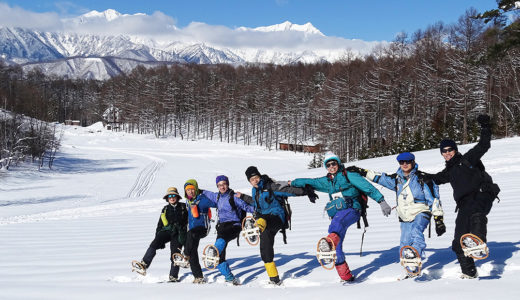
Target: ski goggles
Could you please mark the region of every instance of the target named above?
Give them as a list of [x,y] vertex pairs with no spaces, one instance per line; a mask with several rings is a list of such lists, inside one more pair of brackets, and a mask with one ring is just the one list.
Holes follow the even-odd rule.
[[415,161],[413,160],[399,160],[399,164],[401,165],[406,164],[411,164]]
[[455,151],[455,149],[451,147],[445,147],[447,148],[441,149],[441,153],[452,152],[450,151]]

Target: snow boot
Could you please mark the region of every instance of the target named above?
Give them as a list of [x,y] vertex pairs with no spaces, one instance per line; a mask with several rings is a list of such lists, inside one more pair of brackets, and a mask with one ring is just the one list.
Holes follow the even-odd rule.
[[170,275],[169,278],[169,282],[179,282],[179,281],[178,277],[177,277]]
[[474,261],[474,259],[470,257],[467,257],[463,255],[458,255],[457,258],[461,268],[462,274],[461,278],[477,278],[478,276]]
[[206,279],[203,277],[196,277],[193,282],[195,284],[202,284],[206,283]]
[[339,276],[343,282],[349,282],[354,281],[355,277],[354,276],[351,272],[347,263],[345,262],[342,263],[335,266]]

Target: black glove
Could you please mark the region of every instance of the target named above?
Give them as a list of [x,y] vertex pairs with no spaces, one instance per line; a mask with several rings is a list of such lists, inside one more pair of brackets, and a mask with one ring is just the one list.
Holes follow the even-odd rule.
[[486,127],[490,127],[490,116],[488,115],[479,115],[477,118],[477,122],[479,123],[481,127],[486,128]]
[[310,201],[310,202],[315,203],[316,199],[318,199],[319,198],[317,194],[315,193],[313,188],[309,184],[305,185],[304,190]]
[[437,235],[438,236],[442,236],[446,231],[446,227],[443,221],[443,216],[436,216],[434,217],[435,223],[435,228]]
[[354,172],[359,174],[364,177],[366,176],[368,170],[360,168],[356,166],[350,166],[345,169],[349,172]]

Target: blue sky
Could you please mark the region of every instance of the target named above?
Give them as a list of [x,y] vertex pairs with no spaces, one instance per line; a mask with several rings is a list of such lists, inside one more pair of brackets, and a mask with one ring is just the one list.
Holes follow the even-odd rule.
[[310,22],[325,35],[351,39],[360,39],[366,41],[391,41],[398,32],[404,31],[410,34],[440,20],[448,24],[454,23],[471,6],[480,12],[490,9],[496,8],[496,0],[374,0],[370,1],[356,0],[224,0],[162,0],[140,1],[90,0],[66,1],[0,0],[0,2],[12,7],[19,7],[29,12],[46,13],[52,12],[61,17],[73,17],[92,10],[103,11],[110,8],[126,14],[145,13],[150,15],[158,11],[172,18],[176,26],[182,28],[193,22],[199,22],[211,25],[222,25],[232,29],[240,26],[251,27],[266,26],[289,21],[296,24],[302,24]]

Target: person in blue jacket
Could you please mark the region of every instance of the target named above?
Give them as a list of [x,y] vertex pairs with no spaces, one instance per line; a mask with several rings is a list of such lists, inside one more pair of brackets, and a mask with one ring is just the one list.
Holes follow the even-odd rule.
[[[395,174],[378,173],[370,170],[359,168],[355,166],[348,167],[347,170],[356,172],[370,180],[387,188],[396,192],[397,202],[396,208],[400,223],[401,232],[400,243],[400,247],[410,246],[416,249],[421,258],[424,258],[424,250],[426,246],[424,235],[424,231],[430,222],[430,219],[433,214],[435,220],[437,236],[445,234],[446,228],[443,221],[443,212],[439,195],[439,187],[431,180],[424,178],[423,173],[418,170],[418,165],[415,161],[415,155],[409,152],[404,152],[399,154],[396,158],[400,166]],[[407,258],[414,256],[410,253],[402,253]],[[408,273],[408,277],[414,276]],[[408,248],[404,251],[410,251]]]
[[342,281],[353,281],[355,277],[350,270],[345,258],[342,248],[342,244],[348,227],[355,223],[359,220],[361,208],[360,199],[362,191],[381,205],[382,213],[386,216],[390,215],[391,210],[390,206],[386,203],[382,194],[364,178],[357,173],[353,172],[346,172],[338,156],[330,152],[325,155],[324,162],[324,166],[328,172],[326,176],[315,178],[301,178],[290,181],[289,184],[294,187],[304,187],[309,184],[313,189],[329,194],[331,206],[327,205],[327,207],[336,207],[326,211],[331,219],[327,238],[333,242],[336,247],[336,262],[335,266],[339,276]]
[[240,198],[253,206],[255,211],[256,224],[259,228],[260,232],[260,254],[271,284],[280,285],[281,281],[274,261],[274,243],[276,234],[284,228],[286,220],[286,213],[281,203],[283,198],[287,197],[308,195],[311,200],[310,192],[300,188],[292,188],[285,182],[275,182],[269,176],[261,174],[255,166],[249,166],[245,173],[248,180],[252,186],[252,196],[240,193],[236,193]]
[[240,284],[238,280],[232,273],[229,264],[226,260],[226,252],[227,244],[232,240],[239,237],[241,230],[241,212],[246,212],[253,213],[255,208],[237,197],[232,189],[229,189],[229,181],[228,177],[224,175],[216,176],[216,184],[218,189],[217,193],[205,190],[201,193],[206,196],[214,205],[217,209],[218,215],[218,223],[216,227],[217,231],[217,238],[214,245],[219,252],[219,263],[217,267],[220,272],[225,278],[226,282],[230,282],[234,285],[238,285]]
[[193,283],[205,283],[198,256],[198,248],[200,240],[206,236],[210,229],[211,212],[210,208],[214,205],[209,199],[200,192],[197,181],[194,179],[188,179],[184,185],[186,205],[188,212],[188,229],[184,253],[185,259],[189,261],[190,267],[194,277],[195,277]]

